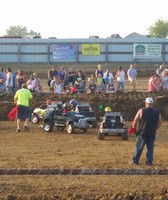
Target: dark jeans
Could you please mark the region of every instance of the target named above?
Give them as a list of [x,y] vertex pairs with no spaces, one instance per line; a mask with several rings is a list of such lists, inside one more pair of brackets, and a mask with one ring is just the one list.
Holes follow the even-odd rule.
[[132,159],[134,163],[137,163],[138,165],[140,157],[142,153],[143,149],[146,143],[147,150],[146,157],[146,163],[151,164],[152,164],[153,158],[154,143],[155,141],[155,135],[153,136],[145,136],[145,137],[141,135],[137,135],[136,141],[136,145],[134,154]]

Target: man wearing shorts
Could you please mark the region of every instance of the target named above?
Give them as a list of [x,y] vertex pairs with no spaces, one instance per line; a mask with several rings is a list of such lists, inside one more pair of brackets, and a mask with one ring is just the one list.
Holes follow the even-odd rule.
[[17,115],[17,130],[15,131],[19,132],[21,131],[20,126],[20,124],[21,120],[25,119],[23,130],[25,131],[29,131],[28,124],[29,121],[31,117],[31,111],[29,107],[29,102],[31,98],[32,100],[32,96],[33,97],[31,93],[27,88],[27,86],[24,82],[22,85],[22,88],[17,91],[14,97],[14,101],[17,105],[18,106]]

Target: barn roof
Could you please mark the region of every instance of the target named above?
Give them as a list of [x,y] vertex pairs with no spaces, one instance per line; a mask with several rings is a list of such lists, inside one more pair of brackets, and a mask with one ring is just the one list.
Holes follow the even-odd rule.
[[132,38],[145,39],[147,38],[147,36],[139,34],[139,33],[134,32],[130,34],[125,37],[126,38]]

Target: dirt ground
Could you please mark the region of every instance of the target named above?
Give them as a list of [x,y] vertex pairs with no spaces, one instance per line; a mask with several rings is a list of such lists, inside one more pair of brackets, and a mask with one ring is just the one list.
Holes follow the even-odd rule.
[[[16,133],[16,123],[12,121],[0,121],[0,130],[1,128],[0,139],[1,143],[0,148],[1,152],[0,157],[0,167],[21,167],[26,166],[30,168],[35,166],[39,168],[47,167],[50,168],[57,166],[63,168],[67,166],[71,168],[79,167],[86,168],[90,167],[93,168],[103,168],[107,167],[120,168],[128,168],[130,167],[128,163],[131,159],[134,150],[135,140],[135,136],[133,135],[130,136],[128,141],[122,141],[120,137],[116,136],[106,137],[104,141],[97,140],[97,129],[88,129],[88,132],[84,134],[77,130],[75,134],[69,134],[65,131],[61,131],[55,130],[50,133],[45,133],[38,125],[30,123],[30,131],[26,132]],[[154,167],[168,167],[168,159],[167,155],[168,151],[167,147],[168,139],[168,135],[167,130],[168,126],[168,122],[163,122],[162,126],[158,131],[155,146]],[[145,167],[145,148],[141,160],[140,167]]]
[[[56,168],[63,169],[109,169],[128,169],[133,168],[138,170],[141,169],[150,169],[145,164],[145,156],[146,148],[145,148],[141,158],[139,166],[133,166],[129,164],[134,150],[135,140],[135,136],[131,135],[127,141],[122,141],[120,137],[116,136],[106,137],[104,141],[97,140],[97,128],[89,129],[87,133],[82,133],[78,131],[74,134],[69,134],[64,131],[55,130],[50,133],[46,133],[37,125],[30,123],[30,132],[24,132],[16,133],[16,123],[12,121],[0,121],[0,168],[7,169],[13,168],[18,170],[23,168],[30,169],[34,168],[39,169],[52,169]],[[155,179],[151,181],[151,177],[137,177],[137,181],[135,185],[135,178],[115,176],[111,177],[96,176],[82,177],[69,176],[65,178],[61,177],[57,177],[57,178],[50,176],[45,177],[37,176],[29,180],[29,178],[24,176],[20,177],[14,176],[1,176],[0,185],[0,199],[48,199],[121,199],[154,199],[153,192],[155,188],[159,189],[159,195],[155,196],[155,199],[167,199],[168,195],[167,182],[167,176],[158,176],[157,183]],[[167,169],[168,165],[167,147],[168,139],[167,134],[168,122],[164,121],[161,127],[158,131],[155,146],[154,162],[153,169]],[[127,187],[127,193],[119,195],[119,191],[123,191],[123,184],[133,189],[137,184],[143,188],[140,193],[128,193],[129,189]],[[144,183],[146,188],[150,181],[151,190],[149,187],[150,194],[144,194]],[[115,192],[108,193],[112,186],[113,189],[117,187]],[[133,184],[130,187],[127,183]],[[131,121],[126,123],[130,125]],[[22,196],[23,194],[29,195],[27,196]],[[49,196],[46,198],[46,193]],[[10,195],[11,193],[16,195]],[[51,196],[51,194],[56,196]]]

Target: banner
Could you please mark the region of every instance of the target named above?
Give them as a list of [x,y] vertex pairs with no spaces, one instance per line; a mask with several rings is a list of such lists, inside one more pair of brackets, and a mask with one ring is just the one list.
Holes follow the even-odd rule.
[[82,55],[100,55],[100,44],[82,44]]
[[162,45],[160,44],[134,44],[133,49],[133,58],[139,59],[150,60],[161,60],[162,56]]
[[57,45],[53,45],[53,58],[54,60],[67,61],[67,60],[69,61],[73,61],[77,60],[75,58],[75,46],[72,44],[64,44],[66,45],[60,44],[55,44]]

